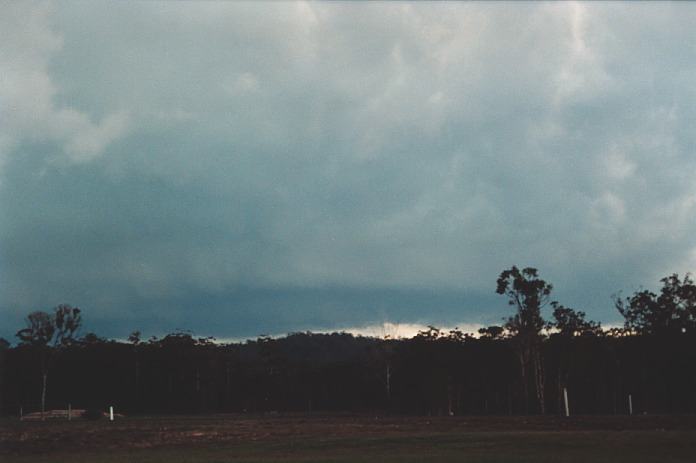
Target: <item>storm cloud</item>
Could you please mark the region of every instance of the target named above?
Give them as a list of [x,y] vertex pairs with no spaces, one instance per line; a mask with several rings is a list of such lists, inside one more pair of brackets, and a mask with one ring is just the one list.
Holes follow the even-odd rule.
[[386,322],[454,324],[497,323],[509,308],[494,292],[497,273],[511,265],[534,266],[554,285],[556,298],[608,324],[617,321],[610,294],[653,284],[667,273],[692,271],[696,265],[696,84],[696,4],[498,3],[332,3],[75,2],[63,3],[3,3],[0,19],[0,321],[3,336],[10,338],[27,312],[69,302],[84,309],[86,329],[121,338],[136,328],[155,335],[181,327],[216,336],[249,336],[309,329],[338,329]]

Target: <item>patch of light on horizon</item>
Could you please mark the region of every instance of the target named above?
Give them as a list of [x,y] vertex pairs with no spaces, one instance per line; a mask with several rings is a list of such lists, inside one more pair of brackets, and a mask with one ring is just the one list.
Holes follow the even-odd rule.
[[[217,344],[238,344],[256,340],[262,337],[269,337],[273,339],[279,339],[295,333],[329,334],[336,333],[346,333],[351,335],[383,339],[410,339],[416,336],[419,332],[428,330],[430,326],[437,328],[444,335],[453,330],[457,329],[466,334],[470,334],[474,337],[479,337],[478,330],[486,325],[465,323],[454,326],[439,326],[411,323],[399,323],[385,322],[381,324],[376,324],[359,327],[340,328],[323,330],[316,330],[298,331],[280,334],[261,334],[257,336],[235,337],[213,337],[212,341]],[[606,331],[616,328],[623,328],[623,323],[619,322],[602,324],[602,329]],[[126,338],[115,338],[116,342],[129,343]],[[547,334],[553,333],[557,331],[552,329]],[[196,339],[203,336],[192,335]],[[148,341],[144,337],[142,341]]]
[[[307,333],[318,334],[345,333],[355,336],[360,336],[387,339],[409,339],[414,337],[421,331],[428,331],[429,325],[413,323],[399,323],[385,322],[380,324],[367,325],[359,327],[351,327],[320,330],[308,330]],[[478,337],[478,330],[485,325],[464,323],[454,326],[435,326],[441,333],[446,334],[450,331],[457,329],[464,332]],[[283,334],[260,335],[256,337],[231,337],[215,338],[215,342],[220,344],[231,343],[241,343],[257,339],[262,336],[267,336],[274,339],[281,338],[293,333],[285,333]]]

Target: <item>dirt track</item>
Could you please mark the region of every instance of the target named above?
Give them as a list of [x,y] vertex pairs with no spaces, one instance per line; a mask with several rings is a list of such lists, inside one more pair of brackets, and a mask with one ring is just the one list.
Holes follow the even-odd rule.
[[0,421],[0,454],[34,454],[129,448],[138,449],[164,446],[197,445],[205,443],[270,442],[292,438],[329,439],[359,437],[365,438],[476,432],[593,431],[652,430],[656,431],[696,429],[696,416],[584,416],[567,418],[555,417],[417,417],[354,415],[287,415],[275,416],[208,415],[202,416],[144,417],[126,418],[118,421],[24,422],[8,418]]

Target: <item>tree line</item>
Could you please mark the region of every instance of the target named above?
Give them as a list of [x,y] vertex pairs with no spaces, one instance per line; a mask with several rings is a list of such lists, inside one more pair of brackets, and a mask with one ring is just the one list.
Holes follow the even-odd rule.
[[[537,269],[512,267],[500,273],[495,291],[507,299],[513,311],[500,325],[481,328],[476,336],[456,329],[447,332],[431,326],[409,339],[362,337],[344,333],[318,334],[309,332],[293,333],[281,338],[262,337],[241,343],[217,343],[214,339],[180,331],[144,340],[136,330],[126,341],[104,339],[93,333],[79,336],[83,316],[79,308],[61,304],[51,312],[35,311],[26,317],[26,327],[17,332],[18,345],[0,340],[0,410],[5,414],[60,408],[104,409],[112,404],[123,413],[302,412],[329,411],[383,412],[438,415],[484,414],[563,414],[563,392],[567,391],[571,413],[629,413],[629,403],[635,413],[696,413],[696,286],[690,276],[671,275],[662,279],[658,294],[643,289],[628,296],[614,295],[615,307],[625,320],[623,328],[603,329],[599,323],[587,319],[585,313],[553,301],[553,285],[540,278]],[[551,317],[542,316],[547,308]]]

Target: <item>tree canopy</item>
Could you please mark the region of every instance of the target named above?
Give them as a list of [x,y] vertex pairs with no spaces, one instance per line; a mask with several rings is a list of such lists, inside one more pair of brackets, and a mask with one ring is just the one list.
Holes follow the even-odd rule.
[[639,334],[651,334],[658,335],[691,332],[696,328],[696,286],[691,276],[687,273],[682,279],[675,273],[661,279],[662,287],[658,295],[648,290],[640,290],[624,299],[619,296],[615,296],[615,305],[617,309],[625,319],[625,328]]
[[516,308],[516,313],[507,319],[505,327],[512,333],[527,336],[537,336],[544,326],[544,321],[541,315],[541,308],[548,303],[553,286],[540,278],[537,269],[529,267],[519,270],[515,265],[502,272],[497,281],[497,293],[508,297],[508,303]]

